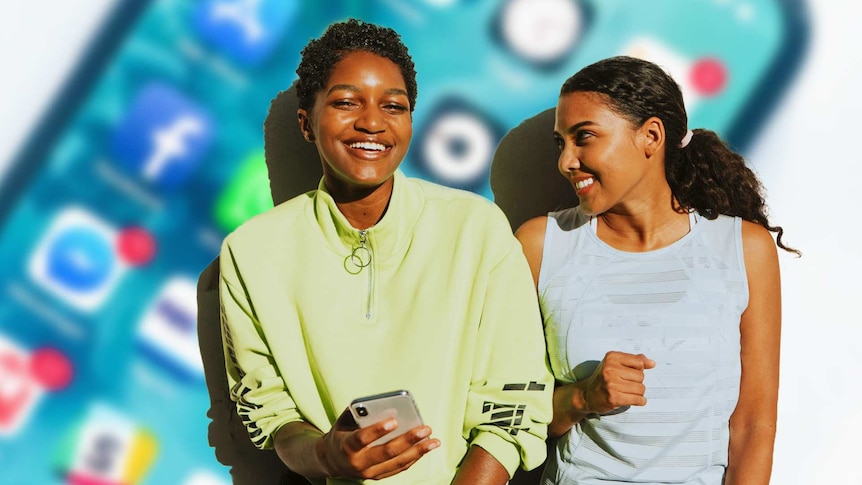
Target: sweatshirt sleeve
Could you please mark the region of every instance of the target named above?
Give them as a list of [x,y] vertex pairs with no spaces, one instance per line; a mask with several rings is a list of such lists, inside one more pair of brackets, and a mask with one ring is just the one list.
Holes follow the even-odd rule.
[[492,269],[489,279],[476,344],[473,374],[468,399],[465,423],[465,438],[473,445],[480,446],[494,456],[507,470],[511,478],[520,463],[526,471],[535,468],[542,464],[546,457],[547,426],[552,416],[553,379],[547,367],[546,348],[538,304],[529,269],[520,245],[506,226],[505,241],[511,241],[507,255]]
[[254,445],[261,449],[273,447],[272,436],[284,424],[302,419],[275,364],[261,324],[258,320],[253,303],[230,245],[226,239],[221,251],[220,292],[221,321],[227,376],[231,397],[236,403],[237,411],[245,426]]

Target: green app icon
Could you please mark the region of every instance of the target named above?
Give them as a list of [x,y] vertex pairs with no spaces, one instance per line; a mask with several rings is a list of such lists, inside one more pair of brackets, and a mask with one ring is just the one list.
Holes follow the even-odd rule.
[[219,227],[227,232],[232,231],[248,219],[273,207],[264,153],[260,151],[248,156],[241,164],[239,169],[231,181],[222,192],[215,204],[214,215],[215,220]]

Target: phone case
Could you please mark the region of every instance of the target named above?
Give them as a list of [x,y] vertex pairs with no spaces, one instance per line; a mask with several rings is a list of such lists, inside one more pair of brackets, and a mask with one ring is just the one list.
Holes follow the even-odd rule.
[[373,442],[373,446],[382,444],[414,428],[423,424],[420,414],[411,394],[405,390],[396,391],[359,398],[352,401],[349,407],[351,414],[359,427],[365,427],[389,418],[395,418],[399,424],[396,429]]

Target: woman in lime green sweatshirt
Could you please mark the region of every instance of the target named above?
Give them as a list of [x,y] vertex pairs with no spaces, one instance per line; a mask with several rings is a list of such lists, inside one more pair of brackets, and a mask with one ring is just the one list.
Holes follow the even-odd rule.
[[[526,260],[500,209],[477,195],[406,177],[398,168],[409,147],[417,88],[413,63],[398,35],[390,29],[352,20],[333,25],[304,48],[298,70],[299,124],[306,139],[317,146],[324,174],[317,190],[298,196],[245,223],[226,238],[222,246],[220,292],[228,377],[233,399],[255,445],[273,448],[289,468],[319,483],[388,478],[384,483],[506,483],[519,465],[528,470],[543,463],[553,381],[547,369],[541,320]],[[413,394],[425,423],[381,446],[370,445],[398,424],[392,418],[357,430],[345,409],[353,398],[404,388]]]

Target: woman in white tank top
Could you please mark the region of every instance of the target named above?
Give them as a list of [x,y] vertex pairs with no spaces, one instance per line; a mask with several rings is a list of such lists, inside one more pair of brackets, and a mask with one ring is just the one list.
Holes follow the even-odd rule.
[[676,82],[655,64],[628,57],[615,57],[587,66],[564,83],[557,105],[554,134],[560,149],[558,168],[576,192],[580,206],[529,220],[517,232],[533,273],[543,313],[550,362],[557,381],[550,435],[558,438],[542,479],[544,484],[768,484],[770,476],[776,423],[780,324],[780,282],[776,246],[791,251],[782,241],[782,227],[769,225],[759,180],[713,131],[688,129],[682,95]]

